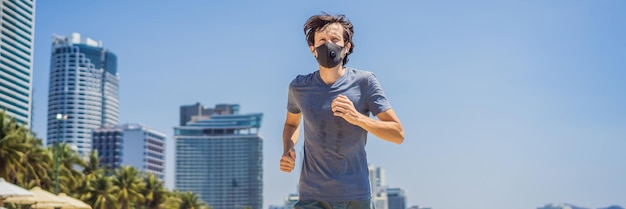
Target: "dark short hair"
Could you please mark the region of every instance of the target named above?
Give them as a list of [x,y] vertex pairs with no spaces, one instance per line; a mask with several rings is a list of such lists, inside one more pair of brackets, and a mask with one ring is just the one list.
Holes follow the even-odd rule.
[[349,48],[342,65],[345,65],[348,61],[348,56],[353,52],[354,44],[352,41],[352,37],[354,33],[353,26],[351,22],[344,16],[346,15],[340,14],[335,16],[322,12],[322,15],[316,15],[312,16],[308,19],[304,25],[304,32],[309,46],[314,46],[315,37],[315,32],[324,30],[328,25],[335,23],[339,23],[343,27],[344,31],[343,36],[344,40],[344,44],[351,43],[351,47]]

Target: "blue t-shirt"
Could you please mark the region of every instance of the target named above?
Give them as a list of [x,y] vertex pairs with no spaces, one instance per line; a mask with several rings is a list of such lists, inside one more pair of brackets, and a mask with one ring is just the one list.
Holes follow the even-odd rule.
[[334,115],[331,109],[331,102],[340,94],[347,96],[353,103],[357,111],[368,117],[370,113],[376,115],[391,108],[378,81],[371,72],[347,68],[345,72],[333,85],[328,85],[323,82],[318,71],[305,75],[299,75],[290,83],[288,99],[288,111],[292,113],[302,113],[303,117],[304,137],[304,154],[299,186],[299,200],[338,201],[363,200],[371,197],[365,146],[367,139],[367,132],[360,127],[350,124],[342,118]]

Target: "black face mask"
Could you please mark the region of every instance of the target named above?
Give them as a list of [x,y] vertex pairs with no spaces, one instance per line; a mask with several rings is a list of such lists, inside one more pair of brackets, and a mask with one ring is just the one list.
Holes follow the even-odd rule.
[[326,43],[321,45],[316,48],[317,53],[317,57],[316,58],[319,64],[324,67],[329,68],[330,68],[334,67],[342,63],[343,59],[343,56],[342,51],[344,47],[335,44],[330,42],[326,42]]

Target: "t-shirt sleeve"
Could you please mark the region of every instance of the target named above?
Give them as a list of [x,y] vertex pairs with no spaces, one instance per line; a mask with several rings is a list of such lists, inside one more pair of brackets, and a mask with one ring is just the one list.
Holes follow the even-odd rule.
[[289,86],[288,95],[288,99],[287,110],[291,113],[297,114],[301,112],[301,110],[298,104],[296,99],[294,90],[293,85],[293,81]]
[[368,109],[371,111],[374,116],[391,108],[390,102],[388,101],[380,84],[373,73],[368,76],[368,84],[367,93],[368,97],[367,102]]

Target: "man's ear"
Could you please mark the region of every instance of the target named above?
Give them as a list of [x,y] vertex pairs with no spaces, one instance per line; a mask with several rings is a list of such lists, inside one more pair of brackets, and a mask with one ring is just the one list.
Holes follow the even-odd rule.
[[313,56],[317,58],[317,54],[315,50],[315,47],[313,46],[309,46],[310,50],[313,55]]
[[349,43],[346,43],[344,48],[345,52],[344,56],[348,54],[352,45],[351,46],[351,42],[347,42]]

